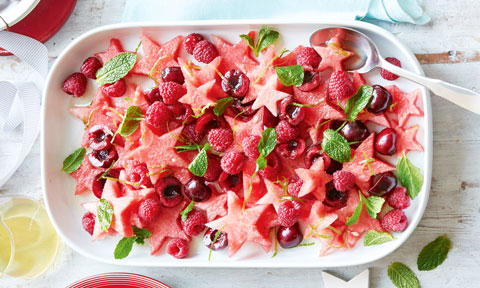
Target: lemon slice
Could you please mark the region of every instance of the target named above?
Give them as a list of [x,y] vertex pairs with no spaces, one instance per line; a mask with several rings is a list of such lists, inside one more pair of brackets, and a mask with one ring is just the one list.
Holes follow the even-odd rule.
[[0,215],[3,219],[3,221],[10,231],[13,238],[15,253],[11,264],[6,271],[8,275],[16,277],[34,278],[40,275],[47,270],[54,260],[59,246],[59,239],[42,204],[38,201],[25,198],[13,198],[0,206]]
[[10,231],[5,224],[2,217],[0,215],[0,277],[2,277],[5,273],[13,261],[14,249],[14,244],[13,237]]

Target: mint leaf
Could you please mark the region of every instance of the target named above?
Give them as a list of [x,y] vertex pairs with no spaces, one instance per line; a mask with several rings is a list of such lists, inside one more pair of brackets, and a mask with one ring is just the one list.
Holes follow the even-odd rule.
[[267,166],[267,159],[261,155],[256,159],[256,168],[257,172],[266,168]]
[[103,85],[113,83],[121,79],[128,74],[130,70],[134,67],[137,59],[137,55],[133,53],[128,52],[124,52],[117,55],[105,63],[105,65],[96,72],[96,81],[99,85]]
[[213,110],[213,112],[216,116],[220,116],[223,115],[226,108],[233,104],[234,100],[233,97],[225,97],[227,98],[223,98],[217,101]]
[[132,134],[137,130],[140,124],[141,120],[143,120],[144,115],[143,115],[140,107],[134,106],[129,106],[118,129],[117,133],[124,137],[130,136]]
[[113,209],[111,205],[108,200],[107,200],[103,198],[101,199],[100,199],[98,204],[97,207],[97,217],[99,221],[101,229],[104,231],[108,231],[109,227],[110,228],[113,217]]
[[399,262],[395,262],[388,267],[388,275],[390,279],[395,286],[399,288],[420,288],[419,282],[416,276],[412,270],[407,266]]
[[200,177],[203,177],[206,172],[208,166],[207,153],[206,153],[210,147],[210,146],[207,142],[204,146],[191,162],[188,167],[189,171],[193,174]]
[[375,196],[371,196],[367,198],[361,193],[360,192],[360,196],[363,201],[364,201],[367,213],[374,219],[378,218],[377,217],[377,214],[380,213],[382,208],[385,201],[385,199],[381,197]]
[[[363,199],[360,195],[360,198],[357,206],[354,212],[351,217],[348,218],[345,224],[348,226],[356,224],[362,211],[363,205]],[[361,194],[360,190],[359,193],[360,194]]]
[[122,259],[128,256],[132,249],[135,241],[136,237],[123,237],[118,243],[114,251],[114,258],[117,259]]
[[338,132],[331,129],[324,130],[323,138],[321,146],[325,153],[330,157],[338,162],[342,163],[350,161],[351,155],[351,149],[347,140],[341,135]]
[[[255,44],[253,38],[248,35],[244,34],[242,34],[241,33],[240,38],[244,40],[251,49],[255,52],[256,48],[255,49]],[[256,56],[258,56],[257,53]]]
[[262,133],[261,138],[259,142],[257,147],[260,154],[261,155],[265,157],[269,155],[274,149],[277,143],[277,136],[276,132],[274,128],[266,128]]
[[279,66],[275,67],[275,69],[277,76],[281,83],[285,86],[300,86],[303,84],[304,76],[304,70],[302,66],[300,65],[293,65],[291,66]]
[[443,263],[447,257],[447,256],[452,244],[450,240],[448,239],[446,234],[445,234],[438,237],[433,241],[426,245],[421,251],[418,257],[417,262],[418,269],[421,271],[430,271],[434,269]]
[[82,147],[76,150],[64,159],[63,163],[63,167],[61,170],[66,172],[67,173],[72,173],[76,171],[81,165],[84,159],[86,153],[86,149]]
[[259,31],[259,36],[256,49],[255,50],[255,54],[258,58],[259,53],[272,44],[278,39],[279,35],[280,34],[276,31],[270,29],[272,28],[265,26]]
[[133,225],[132,224],[132,228],[134,233],[136,237],[135,242],[138,244],[144,244],[144,239],[149,238],[152,236],[152,233],[150,232],[145,228],[139,228]]
[[189,213],[193,210],[194,204],[195,203],[193,199],[188,206],[180,213],[182,222],[185,222],[187,220],[188,216]]
[[395,239],[390,233],[384,232],[380,232],[373,230],[369,230],[366,234],[364,240],[364,246],[369,246],[382,244],[388,242],[395,240]]
[[347,120],[354,121],[357,117],[359,113],[363,111],[370,101],[373,96],[373,88],[368,85],[362,85],[358,90],[355,95],[348,99],[347,104],[344,110],[347,115]]
[[413,165],[403,152],[401,159],[398,160],[396,167],[396,176],[402,186],[406,187],[408,194],[412,200],[416,197],[421,190],[423,183],[423,177],[421,173],[420,169]]

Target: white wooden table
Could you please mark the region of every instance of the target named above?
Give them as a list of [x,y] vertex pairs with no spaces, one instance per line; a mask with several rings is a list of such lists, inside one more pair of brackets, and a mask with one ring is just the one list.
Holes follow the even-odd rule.
[[[480,116],[467,112],[433,95],[434,158],[431,196],[424,216],[417,229],[406,243],[391,255],[368,265],[330,270],[334,275],[348,279],[370,266],[372,287],[393,287],[387,276],[387,266],[395,261],[400,261],[415,269],[417,255],[424,245],[442,233],[447,233],[453,242],[453,247],[446,262],[434,271],[420,272],[414,269],[423,287],[476,287],[480,277]],[[474,0],[453,1],[447,0],[425,0],[423,5],[434,21],[424,27],[405,24],[375,23],[390,31],[411,48],[421,62],[427,76],[440,78],[465,87],[480,91],[480,1]],[[234,269],[139,268],[107,265],[86,258],[63,246],[54,267],[43,277],[29,282],[11,278],[0,279],[0,287],[63,287],[71,282],[90,275],[112,271],[123,271],[143,274],[177,287],[322,287],[321,269]],[[47,43],[51,64],[65,46],[82,33],[95,27],[120,22],[125,0],[79,0],[72,16],[64,27]],[[39,141],[37,141],[30,155],[8,183],[0,189],[0,195],[27,195],[37,197],[41,196]],[[10,79],[24,75],[27,68],[11,56],[0,58],[0,79]],[[0,135],[0,171],[11,155],[12,151],[20,142],[21,130],[13,138]]]

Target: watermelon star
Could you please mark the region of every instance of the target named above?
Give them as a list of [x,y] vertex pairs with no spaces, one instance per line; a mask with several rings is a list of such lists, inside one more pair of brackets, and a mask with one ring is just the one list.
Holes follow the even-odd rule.
[[374,157],[374,141],[375,135],[373,132],[369,137],[364,140],[360,146],[356,149],[352,161],[344,163],[343,167],[343,171],[350,172],[355,175],[355,181],[358,187],[365,193],[369,188],[370,183],[369,182],[371,176],[382,173],[395,170],[395,167]]
[[322,71],[328,68],[332,68],[336,71],[340,70],[344,70],[343,67],[343,61],[352,56],[353,54],[352,52],[345,50],[341,49],[341,44],[340,35],[338,34],[330,40],[326,46],[315,46],[314,48],[321,57],[321,61],[317,70]]
[[225,118],[232,130],[234,129],[234,139],[235,145],[230,146],[232,149],[243,150],[242,145],[243,139],[250,136],[261,135],[264,129],[263,109],[266,108],[261,108],[251,119],[245,122],[231,116],[225,115]]
[[199,115],[201,108],[214,102],[216,102],[217,98],[212,91],[212,90],[216,84],[216,80],[214,79],[205,83],[198,87],[193,86],[187,82],[187,93],[178,100],[180,103],[189,104],[194,111]]
[[282,187],[272,182],[267,179],[264,179],[265,184],[267,192],[266,193],[263,197],[258,200],[257,205],[260,204],[265,205],[272,204],[276,211],[278,211],[278,209],[281,203],[282,197],[283,197],[285,193]]
[[332,176],[325,172],[323,159],[317,159],[314,163],[310,168],[311,169],[299,168],[295,169],[296,174],[297,174],[303,182],[297,197],[302,197],[309,194],[313,192],[318,201],[323,201],[325,197],[325,184],[332,180]]
[[400,127],[404,128],[410,116],[423,116],[423,112],[416,104],[418,98],[421,94],[421,89],[416,89],[409,93],[405,93],[400,90],[396,85],[392,85],[385,88],[389,91],[393,98],[393,102],[391,110],[397,115],[398,121]]
[[303,235],[305,235],[305,239],[310,237],[317,238],[321,238],[323,234],[323,230],[333,223],[338,217],[337,215],[332,213],[328,214],[325,211],[325,205],[323,205],[321,201],[315,201],[312,206],[308,215],[304,221],[306,225]]
[[97,176],[103,173],[104,169],[98,168],[91,165],[87,155],[84,158],[82,163],[79,169],[74,172],[70,174],[75,179],[77,183],[75,191],[75,195],[82,194],[86,192],[91,191],[93,183],[97,178]]
[[202,67],[194,65],[191,61],[183,58],[178,58],[178,61],[185,79],[186,84],[193,87],[198,87],[205,83],[218,78],[217,72],[223,60],[223,57],[216,57],[213,61],[206,65]]
[[245,210],[240,226],[241,225],[248,228],[248,235],[247,240],[258,244],[262,246],[265,252],[270,251],[272,245],[272,241],[270,238],[270,234],[271,228],[279,225],[278,218],[277,214],[272,205],[257,205],[253,207]]
[[288,94],[277,89],[280,89],[278,81],[278,76],[277,78],[276,74],[271,76],[266,82],[265,85],[258,85],[250,86],[250,90],[254,89],[257,95],[257,96],[251,108],[255,110],[265,106],[274,116],[278,116],[277,102],[291,95]]
[[[258,64],[250,55],[251,53],[250,48],[245,41],[241,40],[234,45],[217,36],[212,35],[214,45],[216,46],[219,55],[223,58],[222,64],[220,70],[225,72],[231,69],[241,69],[245,66],[242,65],[254,65]],[[248,35],[254,38],[255,32],[248,32]],[[242,72],[247,72],[243,70]]]
[[227,214],[227,193],[218,193],[217,189],[213,187],[210,187],[213,192],[211,196],[207,201],[199,202],[195,202],[194,207],[199,210],[204,211],[207,217],[208,221],[212,221]]
[[109,108],[113,106],[110,98],[103,93],[102,89],[99,88],[96,93],[93,100],[92,104],[86,107],[73,107],[69,109],[69,112],[75,117],[79,119],[84,123],[87,128],[99,123],[104,124],[108,123],[113,126],[113,120],[107,115],[110,111]]
[[108,49],[104,52],[96,53],[95,56],[99,58],[102,62],[104,64],[117,55],[123,52],[125,52],[119,39],[114,38],[110,38],[110,43]]
[[417,142],[416,137],[418,130],[418,126],[414,126],[407,129],[404,129],[400,127],[395,125],[393,128],[397,134],[396,147],[396,151],[395,156],[400,157],[403,153],[407,154],[410,151],[424,151],[423,146]]

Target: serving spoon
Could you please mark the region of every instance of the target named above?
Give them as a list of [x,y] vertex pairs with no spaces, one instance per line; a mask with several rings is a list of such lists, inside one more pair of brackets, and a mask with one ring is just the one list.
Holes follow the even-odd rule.
[[376,67],[382,68],[392,73],[424,86],[437,95],[467,110],[480,114],[480,94],[474,91],[451,84],[438,79],[434,79],[418,75],[387,62],[380,54],[374,42],[366,35],[356,30],[342,27],[326,27],[313,33],[310,38],[310,44],[313,48],[326,46],[329,40],[338,35],[342,41],[342,48],[355,53],[353,57],[348,58],[344,63],[346,70],[351,71],[356,71],[359,73],[366,73]]

